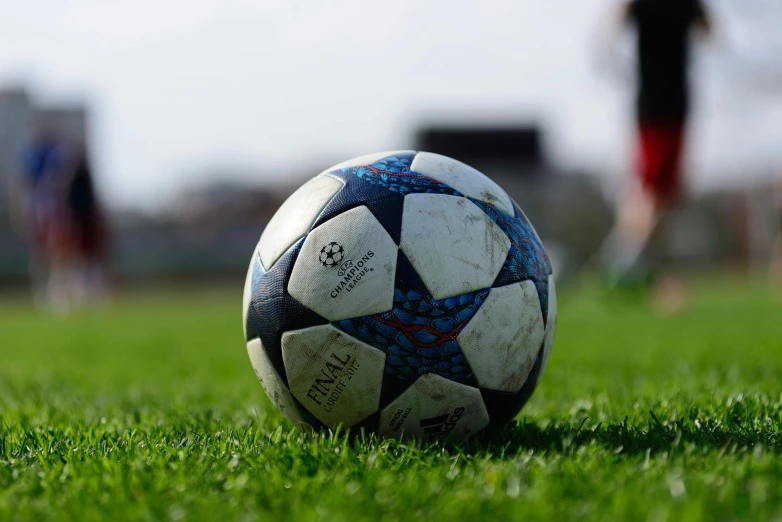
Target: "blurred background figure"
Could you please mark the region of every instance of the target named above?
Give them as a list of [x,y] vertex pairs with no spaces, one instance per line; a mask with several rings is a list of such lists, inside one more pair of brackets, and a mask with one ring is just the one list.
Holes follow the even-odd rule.
[[12,200],[13,220],[17,229],[28,239],[30,246],[30,278],[36,303],[40,306],[50,305],[60,307],[65,305],[68,291],[67,269],[69,262],[72,232],[69,226],[67,202],[67,178],[70,174],[70,160],[65,144],[53,129],[41,125],[22,150],[17,178],[12,181]]
[[77,290],[77,296],[82,302],[95,300],[103,297],[107,289],[107,229],[104,218],[104,213],[98,200],[93,181],[92,169],[86,149],[82,147],[75,153],[72,175],[68,178],[67,200],[68,212],[73,233],[73,276]]
[[101,261],[104,250],[104,235],[101,215],[92,185],[91,174],[85,153],[48,124],[42,124],[33,134],[21,154],[20,167],[16,179],[12,180],[13,220],[17,229],[29,240],[30,280],[37,305],[61,313],[83,304],[103,288]]
[[[695,30],[707,34],[711,29],[710,18],[700,0],[632,0],[621,5],[617,18],[617,35],[630,25],[637,30],[637,80],[638,88],[636,100],[637,137],[637,176],[628,182],[618,203],[615,225],[604,246],[602,254],[606,272],[611,284],[644,283],[651,275],[648,247],[653,234],[661,219],[680,193],[681,183],[682,157],[686,150],[686,131],[691,99],[688,68],[691,48],[691,33]],[[668,281],[661,288],[676,289],[677,301],[682,297],[681,287]]]

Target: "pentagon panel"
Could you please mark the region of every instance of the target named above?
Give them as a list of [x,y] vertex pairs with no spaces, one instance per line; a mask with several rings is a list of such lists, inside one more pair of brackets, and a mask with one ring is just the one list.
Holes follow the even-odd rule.
[[434,194],[412,194],[405,197],[402,230],[401,248],[435,299],[442,299],[491,287],[504,264],[510,250],[511,242],[489,216],[468,199],[462,197]]
[[520,283],[493,289],[481,307],[458,337],[458,343],[474,374],[480,387],[499,391],[514,392],[521,388],[530,372],[540,350],[544,335],[544,326],[536,285],[531,281],[525,281]]
[[466,386],[433,374],[425,374],[420,377],[408,389],[381,411],[379,433],[383,436],[430,439],[450,439],[461,441],[482,430],[489,422],[489,416],[480,392],[477,388]]
[[327,426],[333,428],[340,424],[351,427],[378,410],[383,372],[386,356],[382,351],[344,334],[329,324],[285,333],[282,338],[283,357],[292,393],[310,412]]
[[345,211],[311,231],[305,240],[291,274],[288,290],[291,296],[315,312],[331,321],[335,321],[387,311],[392,308],[397,255],[397,246],[382,226],[367,207],[362,206]]

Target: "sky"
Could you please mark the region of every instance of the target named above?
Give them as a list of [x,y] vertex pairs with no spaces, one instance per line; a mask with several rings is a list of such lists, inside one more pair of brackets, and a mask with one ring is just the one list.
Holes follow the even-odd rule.
[[[603,183],[612,187],[630,167],[632,136],[632,87],[629,37],[610,71],[599,65],[600,31],[617,0],[502,0],[466,2],[454,0],[335,1],[190,0],[186,1],[106,0],[0,0],[0,85],[28,84],[36,96],[45,102],[85,101],[92,110],[91,137],[101,191],[115,207],[156,207],[167,204],[183,190],[208,180],[209,173],[224,167],[256,183],[283,183],[290,180],[280,174],[316,173],[333,163],[374,151],[410,148],[416,126],[429,123],[542,124],[551,160],[561,169],[600,172]],[[742,0],[744,6],[756,6],[761,14],[750,21],[733,0],[711,0],[719,28],[715,41],[698,46],[694,77],[700,95],[690,133],[692,149],[689,159],[692,185],[697,189],[754,175],[767,176],[782,157],[782,86],[765,86],[769,66],[779,64],[778,53],[763,53],[780,43],[773,21],[782,13],[771,0]]]

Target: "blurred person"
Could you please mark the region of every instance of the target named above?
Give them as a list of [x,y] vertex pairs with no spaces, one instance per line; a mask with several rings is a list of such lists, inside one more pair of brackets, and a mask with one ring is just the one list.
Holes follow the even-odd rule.
[[106,289],[106,272],[105,268],[107,244],[107,232],[102,210],[94,187],[92,169],[86,151],[83,147],[74,157],[72,173],[68,178],[66,198],[72,236],[72,268],[75,272],[72,277],[78,278],[79,299],[83,301],[101,297]]
[[86,260],[93,260],[102,248],[102,229],[86,157],[53,130],[42,126],[32,137],[22,153],[19,175],[13,184],[13,221],[18,229],[30,241],[30,278],[36,304],[41,307],[47,307],[57,312],[65,312],[89,298],[91,277]]
[[18,229],[30,241],[30,278],[36,304],[43,306],[62,302],[65,298],[66,288],[66,269],[68,262],[71,233],[64,196],[69,170],[68,150],[63,141],[53,130],[44,126],[37,130],[22,152],[19,175],[13,186],[15,204],[11,207],[15,212],[14,221]]
[[[710,18],[701,0],[630,0],[620,6],[614,33],[617,38],[629,26],[637,30],[637,78],[638,88],[636,100],[637,156],[636,176],[626,185],[618,203],[614,228],[603,246],[602,257],[607,277],[612,285],[647,283],[652,276],[646,256],[651,237],[661,219],[675,201],[681,190],[681,165],[686,146],[686,131],[691,102],[691,95],[688,74],[693,30],[706,34],[711,32]],[[666,282],[661,288],[677,287],[677,302],[681,301],[681,286]]]

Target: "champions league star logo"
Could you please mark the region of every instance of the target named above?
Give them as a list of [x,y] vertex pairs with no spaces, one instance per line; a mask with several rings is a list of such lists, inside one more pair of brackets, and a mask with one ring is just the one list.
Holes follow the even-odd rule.
[[323,247],[320,252],[319,259],[322,265],[326,267],[331,267],[339,265],[344,256],[344,250],[342,246],[335,242],[331,242]]

